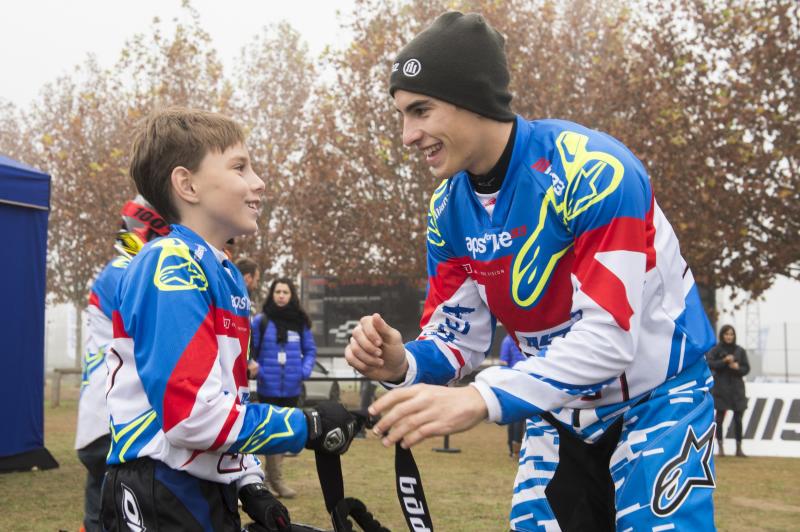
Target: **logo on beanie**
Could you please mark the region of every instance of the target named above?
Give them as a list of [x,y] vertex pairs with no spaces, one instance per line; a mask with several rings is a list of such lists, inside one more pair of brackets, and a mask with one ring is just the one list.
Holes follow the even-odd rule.
[[421,64],[419,60],[415,59],[409,59],[404,63],[402,71],[404,75],[408,77],[415,77],[420,73],[421,69]]

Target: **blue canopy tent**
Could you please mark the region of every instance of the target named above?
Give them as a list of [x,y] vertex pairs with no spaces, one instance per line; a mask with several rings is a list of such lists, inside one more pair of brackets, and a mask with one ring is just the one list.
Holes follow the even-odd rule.
[[0,472],[51,468],[59,466],[44,446],[44,332],[46,277],[46,258],[50,192],[50,176],[0,154],[0,227],[3,233],[4,260],[0,261],[0,371]]

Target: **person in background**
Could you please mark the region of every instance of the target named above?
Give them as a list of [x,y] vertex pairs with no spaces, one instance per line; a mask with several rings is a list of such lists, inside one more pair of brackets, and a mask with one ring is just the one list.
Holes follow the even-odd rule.
[[[302,381],[310,377],[316,358],[316,347],[311,330],[310,319],[302,307],[294,285],[290,279],[284,277],[272,281],[261,313],[254,318],[251,329],[253,335],[251,342],[253,357],[258,362],[257,391],[259,401],[283,407],[297,407],[301,392]],[[267,455],[266,460],[266,478],[268,486],[280,497],[292,499],[297,493],[283,482],[282,469],[283,455]]]
[[234,263],[242,275],[250,297],[252,302],[261,278],[257,262],[249,257],[241,257]]
[[121,209],[122,225],[117,234],[115,248],[118,253],[98,274],[91,287],[87,309],[88,319],[88,330],[82,363],[82,377],[79,401],[75,448],[79,459],[87,470],[85,490],[83,530],[90,532],[100,532],[101,488],[106,469],[106,458],[110,445],[109,413],[106,404],[106,380],[108,373],[105,363],[105,355],[113,336],[111,304],[119,282],[131,260],[149,240],[168,234],[169,226],[154,209],[140,194],[135,199],[126,203]]
[[730,325],[724,325],[719,332],[719,343],[710,350],[707,355],[708,364],[712,371],[714,378],[714,385],[712,389],[716,414],[716,436],[718,443],[719,456],[724,456],[723,437],[723,421],[728,410],[732,410],[736,445],[736,456],[745,458],[742,448],[742,420],[743,414],[747,407],[747,401],[743,377],[749,373],[750,369],[748,358],[745,350],[736,343],[736,333],[734,327]]
[[[515,364],[528,358],[521,352],[510,334],[503,339],[501,344],[500,355],[500,363],[513,368]],[[525,426],[525,420],[508,423],[508,438],[509,456],[513,458],[518,458],[521,447],[522,439]]]
[[[260,272],[256,261],[248,257],[241,257],[236,261],[235,265],[242,275],[247,289],[249,298],[253,303],[260,279]],[[252,351],[252,343],[251,348],[250,357],[248,361],[248,377],[253,380],[258,372],[258,364],[254,358],[255,354]],[[251,304],[251,318],[255,311],[255,306]]]

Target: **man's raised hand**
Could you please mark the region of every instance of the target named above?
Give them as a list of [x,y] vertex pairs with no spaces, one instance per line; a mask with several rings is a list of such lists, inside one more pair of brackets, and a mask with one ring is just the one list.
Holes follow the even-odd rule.
[[352,333],[350,341],[345,351],[345,357],[348,364],[365,376],[373,380],[384,381],[398,381],[404,379],[408,368],[403,341],[400,332],[390,326],[378,313],[362,317]]

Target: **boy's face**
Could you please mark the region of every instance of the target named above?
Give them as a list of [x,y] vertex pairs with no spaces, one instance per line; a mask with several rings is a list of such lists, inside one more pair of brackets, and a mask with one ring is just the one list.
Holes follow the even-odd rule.
[[263,181],[253,170],[247,149],[243,144],[237,144],[220,153],[216,151],[210,151],[206,154],[197,171],[192,174],[192,182],[198,198],[198,210],[202,218],[206,238],[215,246],[215,239],[224,242],[235,236],[254,233],[258,228],[257,221],[261,208],[261,204],[265,186]]
[[480,134],[482,129],[481,118],[476,114],[444,101],[428,96],[397,89],[394,95],[394,105],[403,117],[403,144],[409,147],[415,147],[421,152],[435,176],[442,179],[451,177],[461,170],[467,170],[478,173],[475,169],[482,168],[485,164]]

